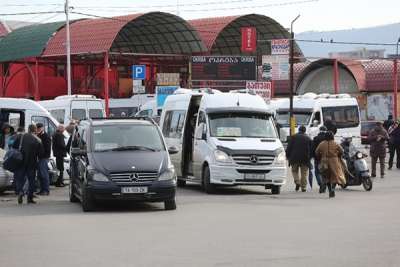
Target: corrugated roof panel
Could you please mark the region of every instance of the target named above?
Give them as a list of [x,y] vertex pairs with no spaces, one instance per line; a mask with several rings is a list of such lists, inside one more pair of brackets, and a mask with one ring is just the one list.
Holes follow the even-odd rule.
[[30,57],[35,57],[40,56],[44,49],[46,45],[51,38],[64,24],[64,22],[53,22],[55,23],[50,23],[34,25],[23,27],[15,30],[10,33],[5,37],[4,37],[0,43],[0,62],[10,61],[22,59]]

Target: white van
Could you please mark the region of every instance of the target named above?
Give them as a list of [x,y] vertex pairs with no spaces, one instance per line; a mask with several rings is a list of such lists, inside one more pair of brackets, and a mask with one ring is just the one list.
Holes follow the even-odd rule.
[[155,99],[153,100],[151,100],[145,103],[139,107],[139,111],[136,114],[136,116],[143,117],[154,117],[161,116],[161,114],[162,108],[157,106],[157,100]]
[[[355,136],[355,142],[360,142],[361,128],[359,107],[356,99],[347,94],[322,94],[318,95],[313,93],[308,93],[301,96],[295,96],[293,100],[293,109],[296,122],[296,131],[299,125],[305,125],[307,132],[312,138],[318,134],[320,125],[321,127],[327,119],[331,119],[337,126],[337,132],[336,137],[339,138],[345,134]],[[280,129],[281,139],[286,141],[286,138],[289,134],[289,105],[290,103],[288,98],[286,98],[273,100],[270,102],[275,111],[276,120],[277,124]]]
[[59,123],[66,125],[68,125],[71,119],[78,120],[82,120],[90,118],[97,118],[106,116],[105,109],[102,100],[97,98],[92,95],[66,95],[62,96],[57,96],[54,100],[50,100],[40,101],[39,103],[51,113],[54,118],[56,118]]
[[59,123],[57,121],[48,111],[37,102],[28,99],[16,98],[0,98],[0,124],[9,123],[16,131],[18,127],[23,127],[27,132],[29,124],[34,123],[42,123],[45,127],[45,131],[50,135],[54,134]]
[[178,150],[178,154],[170,155],[178,176],[178,186],[184,186],[188,180],[202,185],[207,193],[213,193],[216,185],[260,185],[272,190],[272,194],[279,194],[281,185],[286,183],[286,159],[284,150],[277,133],[269,108],[262,98],[256,95],[223,93],[210,94],[191,92],[193,93],[171,95],[166,99],[161,116],[161,127],[167,143],[171,150]]
[[155,99],[155,98],[154,94],[139,94],[135,95],[130,98],[110,98],[109,101],[109,111],[110,117],[132,117],[138,112],[140,107],[146,103]]
[[[23,127],[26,133],[28,130],[28,126],[33,123],[41,123],[45,126],[45,131],[51,136],[54,134],[59,123],[48,111],[37,102],[28,99],[16,98],[0,98],[0,129],[4,123],[9,123],[13,127],[15,131],[20,127]],[[52,158],[49,163],[49,168],[51,171],[55,169],[55,160],[56,159]],[[65,157],[64,168],[68,173],[69,167],[69,157]],[[65,142],[69,141],[68,140],[69,136],[65,131]],[[52,178],[56,178],[54,174]]]

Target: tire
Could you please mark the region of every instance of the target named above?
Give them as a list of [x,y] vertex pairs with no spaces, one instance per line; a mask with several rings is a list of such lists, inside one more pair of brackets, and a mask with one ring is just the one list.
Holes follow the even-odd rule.
[[271,189],[271,193],[274,195],[279,195],[281,190],[281,186],[277,186],[273,185]]
[[177,181],[178,188],[179,187],[185,187],[186,185],[186,180],[183,180],[178,178]]
[[202,179],[204,191],[208,194],[214,194],[216,190],[215,189],[215,185],[211,184],[210,179],[210,171],[208,166],[205,166],[203,169],[203,181]]
[[84,187],[82,191],[82,208],[84,212],[89,212],[94,210],[95,208],[95,204],[93,199],[89,192],[86,191],[88,190]]
[[69,184],[69,199],[71,203],[75,203],[79,202],[79,199],[76,197],[74,187],[73,189],[73,184],[72,179]]
[[364,179],[363,180],[362,184],[365,190],[367,191],[371,191],[373,186],[373,183],[370,177]]
[[164,206],[165,210],[176,210],[176,204],[175,197],[174,199],[168,200],[164,202]]

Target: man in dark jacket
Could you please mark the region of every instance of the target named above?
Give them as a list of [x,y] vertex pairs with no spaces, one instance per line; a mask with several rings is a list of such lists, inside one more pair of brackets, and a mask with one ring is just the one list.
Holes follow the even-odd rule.
[[321,142],[326,140],[326,135],[327,129],[325,126],[321,126],[319,130],[320,130],[318,134],[318,135],[313,138],[312,151],[312,156],[314,159],[314,169],[315,175],[317,182],[320,187],[320,192],[323,193],[325,189],[325,183],[322,182],[321,176],[319,172],[319,162],[315,154],[316,149]]
[[393,165],[393,160],[396,153],[396,168],[400,170],[400,121],[396,121],[390,126],[388,131],[389,137],[389,152],[390,156],[389,158],[388,169],[391,170]]
[[38,178],[40,182],[40,190],[38,194],[41,195],[49,195],[49,182],[50,184],[49,177],[48,164],[51,152],[51,139],[49,135],[44,131],[44,125],[41,123],[37,123],[37,135],[40,139],[42,143],[43,147],[43,151],[41,152],[44,152],[39,155],[38,166]]
[[388,141],[389,137],[387,131],[383,128],[383,124],[381,122],[377,122],[375,127],[369,134],[368,139],[370,143],[371,168],[371,175],[372,177],[376,177],[376,165],[379,158],[380,164],[381,178],[384,178],[385,170],[386,145],[387,140]]
[[57,187],[61,187],[65,186],[63,181],[64,163],[64,158],[66,155],[66,147],[64,137],[64,127],[63,125],[59,125],[54,135],[53,136],[53,146],[52,144],[53,152],[54,157],[55,155],[57,168],[59,171],[59,175],[55,185]]
[[324,125],[327,129],[327,131],[331,131],[335,136],[337,132],[337,127],[335,122],[331,119],[331,117],[327,116],[329,117],[326,117],[324,121]]
[[388,119],[384,121],[383,126],[387,132],[389,129],[393,124],[394,122],[393,117],[390,113],[390,115],[388,115]]
[[22,205],[24,193],[23,188],[27,177],[29,185],[28,190],[28,194],[27,203],[37,203],[33,200],[35,188],[35,173],[38,161],[38,156],[42,153],[43,148],[40,139],[35,135],[37,130],[36,126],[34,124],[30,124],[28,129],[28,133],[18,135],[13,145],[13,149],[19,149],[20,144],[22,141],[21,151],[23,155],[23,163],[19,169],[15,171],[16,185],[16,191],[18,195],[18,203]]
[[[286,152],[289,163],[291,167],[292,173],[296,187],[297,192],[301,186],[302,192],[306,192],[307,182],[308,170],[310,163],[311,152],[312,146],[312,142],[310,138],[305,134],[306,130],[305,126],[299,126],[299,132],[290,138]],[[298,175],[300,170],[300,176]]]

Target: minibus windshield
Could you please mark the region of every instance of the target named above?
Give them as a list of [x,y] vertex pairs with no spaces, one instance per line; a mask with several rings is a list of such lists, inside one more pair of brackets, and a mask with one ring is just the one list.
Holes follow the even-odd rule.
[[237,137],[260,138],[277,138],[276,130],[271,120],[270,115],[266,114],[256,113],[216,113],[212,114],[209,114],[210,134],[214,137]]
[[[299,112],[294,110],[294,116],[296,123],[296,125],[303,125],[305,126],[309,124],[311,117],[312,113],[310,112]],[[287,111],[278,111],[277,114],[276,118],[277,122],[280,126],[281,127],[289,127],[289,112]]]

